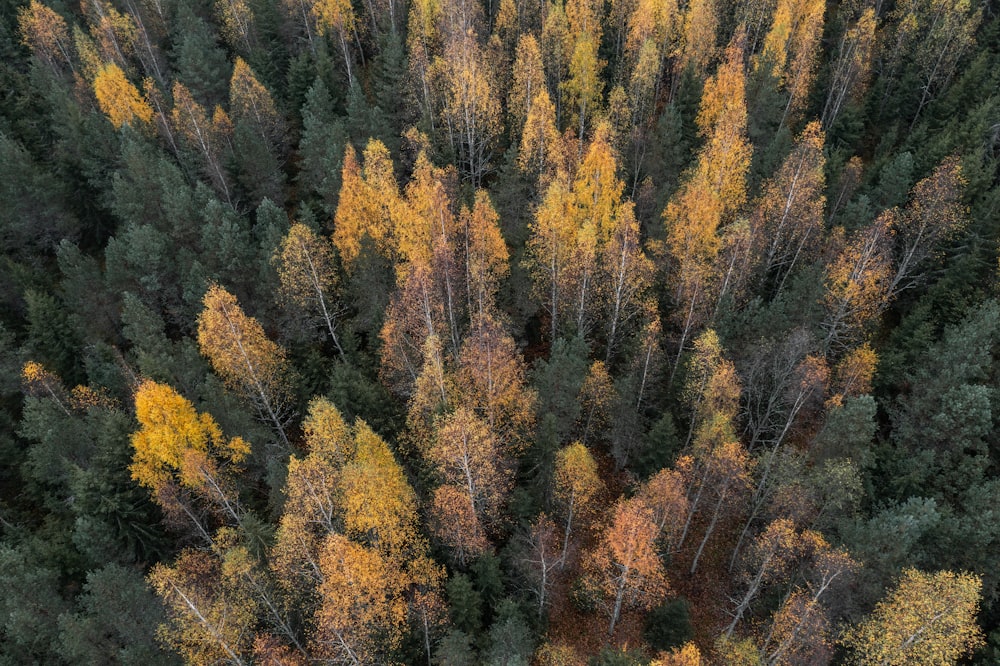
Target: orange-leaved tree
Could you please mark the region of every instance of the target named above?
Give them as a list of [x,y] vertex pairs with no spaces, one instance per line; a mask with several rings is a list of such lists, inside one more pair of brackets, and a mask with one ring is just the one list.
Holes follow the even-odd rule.
[[624,609],[646,609],[654,607],[666,597],[669,587],[664,567],[655,546],[658,530],[651,511],[640,501],[635,499],[621,499],[614,507],[612,520],[594,550],[587,553],[583,564],[585,589],[592,593],[610,617],[609,635],[613,633]]
[[[435,441],[426,456],[443,482],[442,488],[450,488],[435,495],[434,512],[439,534],[454,551],[461,562],[467,554],[477,555],[488,543],[485,539],[486,530],[496,525],[501,518],[501,510],[511,488],[512,479],[509,459],[503,454],[498,440],[487,423],[463,405],[442,419]],[[456,533],[453,527],[460,524],[469,529],[468,533]]]

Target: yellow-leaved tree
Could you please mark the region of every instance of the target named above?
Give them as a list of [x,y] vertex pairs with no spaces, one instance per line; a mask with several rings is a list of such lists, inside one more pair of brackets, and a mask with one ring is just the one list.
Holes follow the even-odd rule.
[[848,630],[841,642],[852,651],[853,664],[883,664],[887,666],[952,664],[984,642],[976,620],[978,613],[982,583],[980,577],[972,574],[945,571],[925,573],[912,568],[903,572],[897,586],[878,605],[866,621]]
[[294,305],[318,310],[342,359],[347,360],[336,331],[337,318],[341,311],[332,292],[336,285],[337,279],[332,246],[328,240],[319,236],[304,224],[298,223],[292,225],[272,259],[277,266],[283,296]]
[[124,125],[141,124],[148,124],[152,120],[153,112],[152,108],[140,94],[138,90],[126,77],[123,71],[115,63],[108,63],[99,70],[93,84],[95,94],[101,109],[116,128],[120,128]]
[[201,351],[209,360],[213,368],[230,388],[234,389],[257,410],[260,418],[272,425],[286,447],[289,445],[285,429],[290,412],[287,380],[288,372],[284,349],[270,340],[257,320],[245,314],[234,296],[219,285],[212,284],[203,298],[204,308],[198,318],[198,343]]
[[667,230],[666,248],[673,262],[672,281],[681,331],[678,350],[671,376],[676,372],[687,341],[697,326],[709,316],[710,305],[715,303],[718,277],[713,267],[720,248],[719,230],[746,201],[746,182],[752,151],[747,135],[747,116],[743,59],[745,31],[739,29],[727,49],[725,59],[716,72],[706,83],[697,119],[700,130],[706,141],[689,176],[669,202],[663,214]]
[[[191,402],[167,385],[147,380],[140,385],[135,395],[135,410],[140,429],[132,435],[133,461],[130,467],[133,479],[150,490],[169,518],[181,522],[186,518],[191,521],[205,540],[211,542],[203,511],[225,516],[238,524],[243,516],[229,471],[250,453],[249,444],[240,437],[226,439],[211,415],[197,412]],[[192,496],[200,501],[192,502]]]
[[565,447],[556,454],[556,460],[554,478],[554,497],[564,520],[562,549],[559,561],[560,567],[565,565],[574,520],[584,523],[592,517],[597,496],[605,487],[599,476],[596,463],[588,448],[578,441]]

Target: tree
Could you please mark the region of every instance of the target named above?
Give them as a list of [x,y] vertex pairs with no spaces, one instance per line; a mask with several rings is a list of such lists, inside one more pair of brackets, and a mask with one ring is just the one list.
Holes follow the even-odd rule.
[[463,231],[464,259],[463,263],[466,271],[466,289],[468,301],[468,311],[471,319],[476,314],[481,321],[486,317],[497,296],[501,283],[510,272],[508,248],[500,231],[498,215],[485,191],[479,189],[476,193],[473,209],[463,206],[459,218],[459,224]]
[[168,515],[176,519],[184,512],[210,544],[211,540],[202,521],[182,497],[176,496],[179,489],[196,493],[237,524],[243,518],[232,484],[232,477],[224,470],[243,461],[250,453],[250,445],[238,436],[227,440],[214,420],[209,414],[198,414],[191,403],[167,385],[147,380],[140,385],[135,394],[136,417],[141,428],[132,435],[133,459],[130,469],[134,480],[153,491],[155,498]]
[[339,304],[328,302],[337,279],[334,263],[333,250],[328,241],[319,237],[306,225],[297,222],[291,226],[280,247],[276,249],[272,260],[277,266],[283,294],[290,302],[300,307],[318,307],[331,338],[342,359],[347,360],[336,331],[336,324],[339,313]]
[[364,547],[339,534],[332,534],[325,541],[320,558],[323,581],[319,589],[322,605],[317,613],[313,651],[336,664],[366,664],[379,663],[400,643],[406,623],[406,604],[398,593],[399,579],[376,550]]
[[285,488],[285,505],[271,553],[271,567],[284,591],[296,601],[301,611],[307,612],[313,604],[308,602],[311,592],[324,579],[318,562],[322,541],[331,533],[343,530],[341,476],[344,467],[354,454],[354,443],[351,431],[334,405],[324,398],[316,398],[311,403],[302,426],[308,453],[303,458],[293,455],[289,458]]
[[677,79],[684,70],[689,69],[699,81],[706,78],[710,64],[714,62],[717,54],[718,11],[715,0],[692,0],[684,13],[682,44],[680,55],[677,61]]
[[[627,35],[625,41],[625,51],[627,62],[631,64],[638,70],[644,52],[655,54],[657,62],[654,75],[658,78],[663,64],[682,28],[683,19],[676,2],[652,2],[648,0],[638,0],[634,5],[634,9],[627,18]],[[712,41],[714,46],[714,33]]]
[[244,0],[216,0],[214,4],[216,16],[221,25],[221,35],[232,49],[248,56],[252,53],[257,43],[255,25],[255,17],[252,7]]
[[531,234],[528,241],[528,266],[534,277],[533,285],[536,294],[550,318],[550,335],[552,340],[556,340],[560,322],[570,305],[573,287],[573,275],[572,262],[576,234],[572,224],[571,201],[568,186],[564,179],[556,178],[549,186],[530,226]]
[[836,59],[831,68],[831,81],[821,117],[822,126],[828,129],[833,126],[846,103],[859,103],[869,84],[873,54],[875,49],[876,16],[874,8],[869,7],[863,11],[854,24],[846,29],[841,39]]
[[223,167],[224,150],[231,134],[232,128],[227,116],[219,106],[210,120],[204,108],[196,101],[186,86],[176,80],[173,89],[174,106],[171,113],[171,118],[174,129],[190,147],[200,153],[204,163],[204,167],[215,187],[221,192],[228,202],[232,203],[227,175]]
[[610,362],[620,340],[632,325],[642,321],[642,317],[652,308],[646,295],[653,282],[653,265],[642,249],[639,226],[631,202],[626,202],[618,211],[616,225],[604,246],[600,262],[600,286],[606,324],[606,348],[605,361]]
[[540,620],[543,616],[547,605],[551,603],[550,590],[554,583],[562,561],[559,554],[558,529],[554,522],[544,512],[536,518],[523,538],[523,554],[519,562],[530,582],[531,590],[538,600],[538,616]]
[[513,138],[522,134],[530,112],[537,96],[545,90],[545,75],[541,53],[537,40],[530,34],[519,35],[512,72],[512,80],[507,102],[507,110],[510,120],[508,128]]
[[599,544],[586,555],[583,566],[585,574],[585,586],[600,598],[610,617],[609,635],[613,634],[623,609],[629,608],[646,609],[652,608],[664,599],[669,589],[663,565],[655,549],[658,530],[651,512],[639,500],[623,500],[616,503],[612,522],[602,535]]
[[824,346],[828,353],[841,351],[862,336],[867,326],[887,307],[890,296],[893,276],[891,263],[892,241],[891,236],[899,214],[895,208],[882,214],[868,226],[857,231],[845,245],[827,268],[825,304],[827,311],[827,316],[823,324],[826,331]]
[[64,65],[74,72],[72,53],[73,48],[65,20],[56,12],[37,0],[32,0],[29,4],[18,9],[17,16],[22,42],[29,47],[34,55],[43,61],[57,73]]
[[702,666],[703,660],[700,651],[694,643],[688,642],[682,646],[674,649],[668,653],[660,653],[655,660],[650,663],[650,666]]
[[431,504],[432,529],[436,536],[452,551],[452,555],[459,564],[464,566],[468,561],[486,552],[490,546],[483,527],[465,490],[458,485],[444,484],[435,489]]
[[270,422],[286,447],[290,445],[284,430],[289,412],[287,386],[288,370],[283,349],[268,339],[257,320],[245,314],[233,295],[217,284],[212,284],[203,298],[204,308],[198,318],[198,342],[200,350],[209,360],[213,368],[231,388],[237,391],[257,409],[262,419]]
[[[692,560],[690,572],[694,573],[714,531],[723,517],[729,518],[741,509],[749,487],[749,478],[752,465],[746,452],[739,442],[725,439],[713,443],[708,441],[695,441],[696,449],[709,448],[706,452],[698,456],[694,461],[699,472],[694,500],[689,505],[688,521],[678,546],[682,546],[690,521],[707,489],[709,501],[715,502],[701,540]],[[690,476],[691,462],[682,458],[678,465],[679,471],[686,476]]]
[[370,139],[363,154],[363,167],[358,163],[355,149],[349,144],[345,149],[341,179],[342,183],[335,216],[333,240],[346,271],[350,274],[361,250],[363,240],[366,235],[371,239],[379,252],[395,259],[393,252],[395,227],[401,204],[401,199],[389,151],[382,142],[376,139]]
[[562,83],[568,74],[570,61],[574,48],[574,39],[571,33],[563,1],[555,0],[547,6],[541,34],[541,47],[549,89],[555,96],[556,121],[561,124],[564,114],[563,94],[564,90]]
[[733,618],[725,632],[725,638],[729,638],[758,594],[764,584],[783,578],[786,569],[797,554],[799,543],[794,524],[789,519],[780,519],[773,521],[757,538],[744,561],[745,591],[732,614]]
[[142,123],[149,123],[152,119],[153,111],[149,104],[141,97],[138,90],[129,82],[120,68],[113,63],[109,63],[100,69],[94,81],[94,91],[101,109],[117,129],[127,124],[131,125],[136,119]]
[[540,188],[546,188],[556,176],[562,167],[561,139],[556,126],[556,110],[544,86],[532,98],[522,130],[518,156],[518,166],[523,172],[537,178]]
[[965,182],[959,158],[952,156],[941,162],[930,176],[917,183],[912,192],[911,197],[901,216],[894,219],[895,255],[896,272],[889,287],[890,298],[901,291],[916,285],[919,281],[919,275],[914,275],[920,266],[929,259],[937,248],[956,234],[966,223],[965,211],[961,203]]
[[509,455],[519,454],[528,443],[535,420],[537,393],[526,384],[524,363],[513,339],[488,311],[476,321],[463,343],[456,373],[456,383],[462,404],[476,411],[495,435],[501,451]]
[[594,504],[604,485],[599,476],[596,463],[589,451],[582,443],[575,442],[557,452],[554,479],[554,497],[564,516],[565,524],[563,531],[562,548],[559,560],[560,567],[565,566],[574,519],[587,521],[595,508]]
[[[552,179],[529,227],[526,264],[532,274],[535,293],[549,314],[552,339],[556,339],[561,323],[574,323],[574,333],[587,336],[596,315],[609,317],[607,329],[612,348],[621,337],[621,328],[646,306],[643,298],[651,269],[638,242],[638,228],[631,205],[622,201],[624,184],[617,176],[617,158],[612,147],[612,131],[610,125],[602,121],[595,128],[593,137],[575,174],[560,172]],[[606,278],[611,284],[605,287],[601,278]]]
[[951,79],[962,56],[974,42],[974,35],[982,17],[982,11],[966,0],[909,0],[896,7],[895,14],[897,22],[887,59],[887,70],[881,73],[886,79],[886,95],[892,90],[897,69],[903,65],[914,70],[922,92],[909,128],[912,129],[924,108]]
[[[814,257],[822,240],[825,180],[824,136],[817,121],[808,125],[799,136],[793,149],[774,177],[768,180],[764,187],[764,193],[757,201],[750,219],[751,251],[754,255],[753,262],[761,279],[774,290],[775,295],[780,294],[789,276],[797,265]],[[737,268],[732,280],[735,291],[741,281]],[[734,268],[732,262],[728,273],[733,273]]]
[[659,530],[658,537],[666,553],[672,553],[675,547],[675,540],[678,536],[688,509],[688,500],[683,478],[678,471],[664,468],[652,476],[639,487],[636,496],[650,511]]
[[567,103],[576,107],[577,122],[579,127],[578,139],[582,147],[587,118],[595,113],[600,106],[603,90],[603,84],[600,74],[606,64],[598,57],[599,37],[582,31],[577,37],[573,49],[572,56],[569,61],[569,79],[560,85],[567,97]]
[[110,4],[100,0],[93,0],[81,4],[81,8],[90,26],[90,36],[94,39],[91,43],[96,49],[96,53],[87,54],[88,47],[79,48],[85,41],[78,39],[78,53],[83,61],[85,73],[89,78],[93,76],[93,67],[98,66],[93,56],[105,62],[114,62],[126,71],[131,72],[132,66],[129,60],[134,53],[138,32],[133,21]]
[[489,164],[495,141],[501,130],[502,118],[495,73],[490,69],[488,61],[476,42],[474,33],[463,33],[448,45],[442,58],[435,61],[435,66],[440,69],[443,80],[444,98],[441,121],[447,127],[448,137],[459,159],[464,173],[475,187],[479,187],[485,174],[490,170]]
[[230,82],[230,113],[235,124],[244,123],[260,136],[262,142],[272,150],[278,149],[283,139],[284,123],[268,90],[259,81],[247,63],[241,58],[237,56]]
[[421,548],[417,532],[417,510],[416,497],[404,474],[403,469],[396,460],[385,441],[380,437],[363,421],[357,420],[354,426],[353,454],[348,464],[342,469],[339,494],[345,534],[356,542],[362,543],[380,553],[388,565],[402,570]]
[[183,656],[186,663],[196,664],[229,663],[239,666],[251,663],[249,659],[257,610],[256,604],[216,555],[209,552],[188,549],[182,552],[172,566],[157,563],[149,575],[149,581],[164,603],[172,623],[162,626],[160,632],[164,641]]
[[[803,539],[807,557],[811,560],[804,575],[806,580],[805,585],[797,587],[787,595],[781,606],[774,614],[768,634],[761,647],[767,666],[790,666],[807,663],[827,663],[832,657],[830,609],[836,607],[838,590],[845,590],[850,584],[852,574],[860,567],[845,550],[832,550],[822,537],[816,534],[805,533]],[[824,603],[828,597],[834,597],[834,601]]]
[[608,429],[609,423],[613,421],[611,414],[618,401],[618,397],[613,380],[604,362],[596,360],[590,367],[580,389],[579,401],[581,409],[581,417],[579,426],[582,444],[586,445],[588,439],[592,436],[598,439],[604,439]]
[[349,46],[349,42],[356,38],[356,17],[351,3],[344,0],[318,0],[311,5],[311,13],[316,23],[318,34],[323,35],[332,32],[336,34],[343,55],[348,81],[348,87],[352,87],[355,81],[353,73],[351,48]]
[[878,605],[866,621],[849,629],[841,641],[852,650],[855,663],[896,665],[901,664],[926,664],[953,663],[983,643],[982,634],[976,623],[982,582],[978,576],[945,571],[926,573],[913,569],[904,570],[897,585]]
[[772,73],[783,85],[789,96],[782,118],[782,124],[789,117],[796,117],[807,98],[814,76],[818,50],[822,36],[825,3],[815,0],[778,0],[770,30],[765,38],[763,49],[758,62],[770,67]]
[[411,395],[421,373],[426,341],[433,337],[440,343],[445,340],[457,345],[457,333],[452,337],[445,323],[445,309],[432,268],[421,258],[406,264],[399,285],[390,302],[380,334],[382,341],[381,366],[380,373],[383,381],[391,390],[402,395]]
[[706,136],[706,142],[699,154],[696,165],[667,206],[663,215],[667,229],[666,248],[675,264],[672,279],[681,325],[679,347],[671,377],[676,371],[687,340],[697,325],[707,315],[704,305],[712,300],[713,265],[720,248],[718,230],[744,202],[746,197],[746,175],[750,164],[751,148],[746,137],[747,114],[744,88],[743,45],[745,34],[739,31],[726,51],[726,57],[714,76],[706,82],[697,119],[701,133]]
[[[497,439],[486,423],[467,408],[461,406],[442,420],[435,443],[427,453],[427,459],[431,463],[446,486],[453,488],[462,496],[464,505],[471,508],[471,516],[483,529],[494,525],[501,518],[500,511],[511,487],[511,478],[508,461],[501,450]],[[440,506],[436,503],[434,508],[456,510],[454,504]],[[448,522],[448,516],[438,515],[439,522]],[[463,507],[460,515],[470,516]],[[452,492],[451,500],[455,499]]]

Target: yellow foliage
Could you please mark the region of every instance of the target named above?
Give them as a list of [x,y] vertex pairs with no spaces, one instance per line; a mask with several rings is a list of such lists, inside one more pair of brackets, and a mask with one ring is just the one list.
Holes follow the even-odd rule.
[[155,490],[176,475],[181,484],[190,488],[201,488],[206,482],[203,474],[214,467],[214,460],[232,463],[241,462],[250,452],[249,444],[240,437],[225,439],[218,425],[209,414],[199,414],[191,403],[169,386],[146,380],[140,385],[135,396],[136,417],[141,428],[132,435],[131,441],[134,449],[133,462],[130,468],[133,478],[143,486]]
[[691,0],[684,15],[683,38],[683,44],[678,65],[678,71],[690,67],[698,79],[703,79],[716,56],[717,50],[715,46],[718,32],[718,12],[716,6],[716,0]]
[[249,651],[257,616],[258,602],[249,589],[239,581],[239,562],[233,561],[228,568],[212,553],[185,549],[172,566],[157,563],[149,575],[149,582],[163,601],[170,623],[159,626],[158,637],[183,657],[185,663],[195,666],[207,666],[224,662],[239,663]]
[[538,176],[542,185],[548,184],[561,166],[560,152],[561,140],[556,125],[555,108],[546,89],[542,87],[531,101],[523,127],[518,158],[518,165],[521,170]]
[[342,471],[341,490],[345,531],[348,536],[377,550],[385,559],[401,567],[408,557],[408,551],[417,541],[417,528],[416,497],[401,468],[386,444],[364,421],[358,420],[354,427],[355,455]]
[[246,315],[238,304],[235,297],[218,284],[212,284],[203,298],[204,308],[198,318],[198,342],[200,350],[209,360],[213,368],[230,387],[237,390],[277,427],[281,425],[283,402],[286,396],[287,387],[285,383],[287,370],[284,350],[268,338],[257,320]]
[[364,167],[359,166],[356,153],[350,145],[346,148],[342,172],[342,183],[337,211],[335,215],[333,239],[346,270],[350,273],[361,249],[361,244],[365,235],[369,236],[378,251],[385,256],[394,258],[395,224],[404,214],[389,152],[383,143],[372,138],[366,146],[363,157]]
[[101,110],[106,114],[113,125],[117,128],[127,124],[131,125],[136,118],[143,123],[148,123],[152,120],[153,112],[152,108],[140,94],[137,88],[128,81],[123,71],[113,63],[108,63],[98,72],[93,84],[96,97]]
[[316,616],[316,626],[313,643],[316,653],[337,663],[385,663],[381,657],[398,645],[403,636],[407,610],[405,600],[397,593],[402,583],[378,552],[353,542],[340,534],[332,534],[327,539],[322,550],[320,562],[323,578],[319,591],[322,604]]
[[237,56],[230,82],[230,112],[236,122],[249,122],[266,141],[277,142],[282,132],[282,121],[269,92],[259,81],[247,63],[241,58]]
[[689,642],[680,647],[675,648],[668,653],[662,651],[656,659],[650,662],[649,666],[702,666],[703,662],[700,650],[694,643]]
[[903,573],[897,587],[880,602],[866,621],[848,630],[843,637],[843,644],[853,650],[855,664],[884,664],[888,666],[952,664],[982,644],[983,638],[977,623],[982,583],[978,575],[945,571],[926,573],[907,568]]
[[554,479],[556,500],[564,507],[569,523],[574,515],[580,518],[587,518],[594,508],[593,504],[597,496],[605,487],[599,476],[596,463],[588,448],[579,442],[575,442],[560,450],[556,455],[556,459]]
[[34,54],[54,67],[57,62],[73,67],[71,57],[72,45],[65,20],[57,13],[37,0],[31,0],[29,4],[18,9],[17,17],[22,43],[29,47]]
[[516,131],[523,127],[536,97],[545,90],[545,75],[540,48],[534,36],[529,33],[521,36],[518,40],[512,74],[512,83],[508,96],[508,112],[513,121],[511,127],[512,135],[516,137]]
[[318,0],[312,7],[311,12],[315,18],[318,30],[321,35],[333,30],[343,34],[346,38],[350,38],[354,32],[356,20],[352,5],[348,0]]

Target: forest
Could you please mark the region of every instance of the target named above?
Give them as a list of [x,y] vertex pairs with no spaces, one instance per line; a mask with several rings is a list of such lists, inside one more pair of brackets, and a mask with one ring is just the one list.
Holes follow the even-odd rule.
[[94,665],[763,666],[1000,664],[1000,414],[1000,263],[1000,7],[995,0],[77,0],[0,0],[0,665]]

